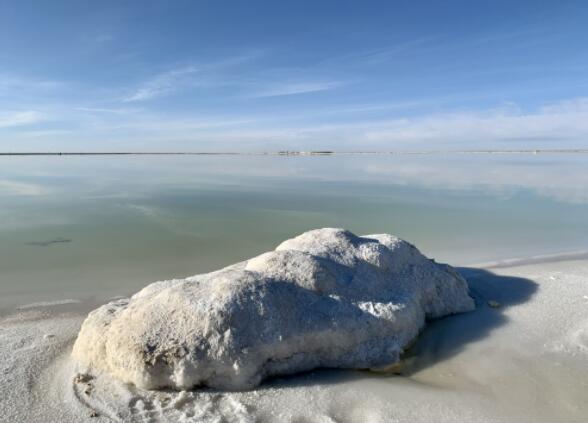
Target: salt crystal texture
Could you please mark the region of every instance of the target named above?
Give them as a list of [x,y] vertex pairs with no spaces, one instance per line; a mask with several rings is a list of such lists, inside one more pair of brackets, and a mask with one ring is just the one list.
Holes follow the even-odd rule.
[[269,376],[290,374],[320,367],[341,368],[382,368],[396,364],[402,351],[418,334],[428,319],[471,310],[475,307],[466,282],[451,266],[436,263],[423,255],[411,244],[388,234],[357,236],[346,230],[327,228],[307,232],[284,242],[273,251],[217,271],[187,278],[153,283],[130,298],[113,301],[91,312],[83,324],[71,354],[85,368],[109,373],[125,382],[147,389],[168,388],[182,390],[204,385],[216,388],[237,390],[252,388]]

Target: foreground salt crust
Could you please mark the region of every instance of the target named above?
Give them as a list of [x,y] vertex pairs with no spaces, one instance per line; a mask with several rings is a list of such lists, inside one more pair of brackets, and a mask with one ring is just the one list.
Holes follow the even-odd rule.
[[424,256],[411,244],[387,234],[358,236],[341,229],[326,228],[307,232],[284,242],[273,251],[214,272],[183,279],[153,283],[130,298],[111,302],[90,313],[83,324],[71,355],[83,366],[90,370],[105,371],[125,382],[147,389],[163,388],[186,389],[201,385],[224,389],[244,389],[256,386],[266,377],[294,373],[320,367],[347,368],[382,368],[397,363],[402,350],[415,338],[427,319],[471,310],[475,307],[466,282],[451,266],[438,264]]

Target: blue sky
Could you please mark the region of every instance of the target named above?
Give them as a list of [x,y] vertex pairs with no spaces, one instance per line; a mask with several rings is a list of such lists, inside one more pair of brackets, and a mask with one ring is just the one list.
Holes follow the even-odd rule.
[[0,0],[0,151],[118,151],[241,151],[330,149],[345,150],[495,149],[588,147],[588,1],[289,1],[59,1]]

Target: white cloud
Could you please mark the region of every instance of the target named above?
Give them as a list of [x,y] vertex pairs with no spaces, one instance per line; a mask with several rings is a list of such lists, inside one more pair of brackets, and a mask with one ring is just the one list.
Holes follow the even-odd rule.
[[146,131],[154,133],[161,132],[176,136],[180,135],[183,136],[190,135],[191,131],[218,129],[243,125],[247,125],[256,121],[250,118],[234,118],[212,117],[205,119],[177,118],[167,117],[163,117],[155,115],[146,115],[133,120],[129,120],[116,125],[116,129],[123,129],[141,131]]
[[135,91],[123,99],[124,102],[129,102],[142,101],[165,95],[178,88],[178,86],[185,78],[198,72],[198,68],[191,66],[174,69],[160,74],[147,81]]
[[[117,150],[204,150],[262,151],[323,149],[351,151],[428,150],[455,150],[573,148],[588,148],[588,98],[572,98],[544,105],[538,109],[528,110],[514,104],[482,110],[460,110],[442,113],[422,113],[418,115],[408,109],[436,104],[433,100],[425,99],[386,104],[355,104],[293,111],[291,115],[284,112],[269,113],[263,109],[222,114],[202,113],[159,113],[153,109],[113,107],[98,102],[101,107],[85,107],[74,105],[0,114],[0,128],[12,128],[10,140],[4,136],[2,150],[8,149],[25,151],[30,150],[92,150],[113,148]],[[274,91],[274,95],[284,95],[330,87],[331,82],[286,85]],[[150,87],[155,90],[177,89],[170,81],[179,75],[191,75],[192,68],[184,68],[159,79],[161,85]],[[52,127],[30,128],[23,127],[47,119],[51,117]],[[378,111],[376,119],[370,111]],[[449,110],[445,104],[441,110]]]
[[[55,138],[56,137],[61,137],[72,134],[76,134],[73,130],[65,129],[47,129],[31,130],[27,129],[25,130],[19,130],[18,133],[19,137],[24,137],[32,139],[36,138],[41,139],[45,139],[49,137]],[[43,147],[41,150],[45,150]]]
[[39,92],[47,92],[62,88],[67,85],[63,81],[59,81],[46,79],[32,78],[24,76],[19,76],[11,74],[1,73],[0,76],[0,96],[10,95],[17,94],[15,95],[22,94],[24,92],[34,92],[38,94]]
[[551,104],[546,105],[541,108],[541,112],[544,114],[556,114],[569,113],[588,112],[588,98],[581,97],[579,98],[568,99]]
[[32,110],[27,111],[15,112],[0,114],[0,128],[6,128],[20,126],[24,126],[37,123],[42,121],[46,118],[42,113]]
[[222,128],[206,137],[215,144],[228,143],[245,149],[254,145],[263,148],[275,147],[294,150],[313,149],[354,150],[416,150],[439,149],[462,150],[501,149],[508,150],[546,148],[588,148],[588,101],[580,98],[550,105],[534,112],[525,112],[515,105],[508,105],[490,110],[432,114],[416,117],[402,117],[373,120],[366,119],[353,121],[346,115],[347,120],[315,125],[301,124],[294,126],[284,118],[277,117],[275,121],[261,121],[259,125],[240,128]]
[[340,87],[342,83],[338,81],[329,81],[317,82],[308,81],[304,82],[298,82],[275,84],[270,84],[265,88],[254,94],[250,97],[262,98],[260,97],[271,97],[293,95],[311,93],[330,90]]
[[120,108],[106,108],[86,107],[75,107],[74,110],[83,112],[92,113],[105,113],[119,115],[123,115],[131,113],[135,111],[134,109]]
[[[186,86],[193,86],[222,85],[227,83],[215,80],[216,73],[225,68],[230,68],[244,63],[260,57],[263,53],[262,51],[253,51],[246,54],[230,57],[217,61],[180,67],[158,74],[144,82],[133,92],[122,99],[123,102],[130,102],[143,101],[170,94]],[[198,81],[194,78],[198,74]]]
[[433,37],[425,37],[411,40],[384,48],[367,51],[360,55],[361,63],[372,65],[377,65],[389,60],[396,58],[403,54],[413,52],[425,46],[438,39],[438,37],[431,36]]
[[[399,142],[406,143],[427,143],[434,146],[436,142],[445,143],[450,142],[466,149],[474,149],[485,141],[529,141],[530,146],[536,141],[579,140],[583,139],[588,141],[588,102],[584,99],[576,99],[547,106],[536,112],[522,112],[516,106],[479,112],[459,112],[447,114],[438,114],[415,118],[398,120],[379,128],[367,130],[363,133],[363,139],[368,142],[389,143]],[[554,149],[559,146],[554,144]],[[510,144],[515,148],[518,146]]]

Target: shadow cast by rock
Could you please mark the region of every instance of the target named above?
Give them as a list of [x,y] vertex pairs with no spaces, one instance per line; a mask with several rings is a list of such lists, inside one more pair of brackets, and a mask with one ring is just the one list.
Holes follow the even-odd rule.
[[[317,369],[295,375],[270,378],[257,389],[263,390],[267,388],[293,388],[317,383],[326,384],[335,384],[367,377],[375,377],[410,376],[428,367],[448,359],[457,354],[471,343],[489,336],[492,331],[508,323],[508,319],[503,312],[507,308],[524,303],[531,299],[538,288],[538,284],[528,279],[518,277],[498,275],[484,269],[463,267],[456,269],[467,279],[471,294],[476,302],[476,309],[471,312],[449,316],[439,319],[428,321],[426,327],[413,344],[403,355],[401,364],[396,371],[377,373],[369,371],[362,371],[331,369]],[[490,307],[489,300],[499,304],[498,308]]]
[[458,268],[459,272],[467,279],[471,294],[476,302],[476,309],[471,312],[447,317],[429,322],[413,346],[406,351],[403,357],[403,365],[398,374],[409,376],[425,368],[448,359],[463,350],[468,344],[489,336],[492,331],[508,323],[508,318],[502,312],[509,307],[524,303],[531,299],[538,288],[538,284],[528,279],[518,277],[498,275],[484,269],[474,268]]

